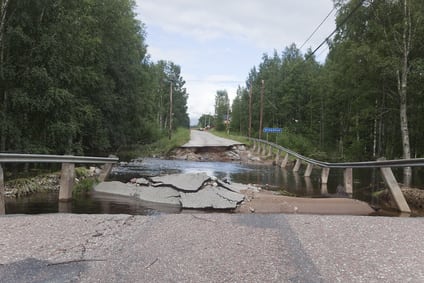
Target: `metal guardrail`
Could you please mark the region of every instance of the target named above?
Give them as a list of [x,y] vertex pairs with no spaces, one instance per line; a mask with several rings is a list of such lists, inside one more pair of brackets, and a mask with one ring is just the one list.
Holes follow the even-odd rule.
[[0,215],[5,213],[4,188],[4,176],[1,164],[4,163],[61,163],[62,167],[60,180],[59,201],[67,201],[72,199],[72,190],[75,177],[75,164],[105,164],[103,170],[99,176],[99,180],[102,181],[107,177],[114,163],[118,162],[120,158],[114,157],[91,157],[83,156],[61,155],[24,154],[4,153],[0,153]]
[[0,153],[0,163],[73,163],[98,164],[115,163],[119,161],[119,158],[115,157],[89,157],[83,156],[61,155],[53,155],[31,154],[22,154],[4,153]]
[[291,150],[271,142],[254,138],[250,138],[250,140],[260,143],[263,143],[285,152],[293,156],[306,162],[320,167],[327,168],[337,168],[341,169],[352,168],[374,168],[397,167],[417,167],[424,166],[424,158],[407,159],[391,160],[366,161],[364,162],[349,162],[333,163],[320,161],[309,158]]

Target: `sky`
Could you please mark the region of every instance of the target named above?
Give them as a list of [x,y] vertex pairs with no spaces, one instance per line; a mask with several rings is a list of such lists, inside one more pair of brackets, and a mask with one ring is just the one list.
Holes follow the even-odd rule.
[[[196,125],[199,117],[203,114],[214,114],[215,93],[219,90],[226,90],[231,100],[235,97],[238,86],[244,86],[250,70],[261,63],[263,54],[273,55],[275,49],[280,55],[285,48],[294,42],[299,49],[308,38],[333,9],[333,0],[136,0],[136,8],[137,18],[146,26],[148,53],[153,61],[170,60],[181,67],[181,76],[186,82],[185,86],[189,95],[188,102],[188,109],[191,125]],[[301,50],[304,54],[310,47],[313,51],[335,28],[335,12],[334,10],[320,28]],[[325,44],[316,54],[317,60],[323,63],[328,52],[328,48]]]

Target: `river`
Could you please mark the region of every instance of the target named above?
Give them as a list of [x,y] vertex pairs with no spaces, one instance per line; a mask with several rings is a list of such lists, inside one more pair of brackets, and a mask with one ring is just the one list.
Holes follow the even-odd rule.
[[[177,173],[205,172],[209,175],[233,182],[248,184],[257,184],[264,188],[274,190],[283,191],[287,194],[302,197],[332,197],[337,195],[337,186],[343,184],[343,170],[331,170],[328,185],[322,188],[319,182],[320,170],[315,168],[310,178],[303,177],[303,170],[295,174],[290,168],[284,169],[274,166],[242,164],[238,163],[210,162],[196,162],[147,158],[139,162],[135,162],[115,167],[112,171],[109,179],[126,182],[135,177],[146,177]],[[90,214],[97,213],[147,215],[162,213],[177,213],[184,212],[177,208],[151,204],[128,198],[107,195],[96,193],[84,194],[77,196],[70,203],[58,203],[58,192],[38,193],[25,197],[14,199],[6,199],[6,214],[31,214],[64,212],[71,213],[85,213]],[[378,174],[368,169],[355,169],[353,174],[354,180],[354,187],[353,198],[367,202],[374,206],[378,206],[378,202],[371,194],[383,185],[381,179]],[[414,171],[414,183],[422,185],[422,173]]]

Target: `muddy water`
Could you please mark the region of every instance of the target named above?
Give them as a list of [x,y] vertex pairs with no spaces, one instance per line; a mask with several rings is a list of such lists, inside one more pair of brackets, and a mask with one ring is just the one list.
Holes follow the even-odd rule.
[[[143,159],[143,162],[135,162],[114,168],[110,176],[110,180],[117,180],[125,182],[135,177],[145,177],[177,173],[205,172],[209,175],[235,182],[247,184],[258,184],[262,187],[274,190],[284,190],[286,194],[302,197],[330,197],[337,196],[337,186],[343,184],[343,170],[331,170],[329,178],[329,184],[323,188],[319,183],[320,170],[315,168],[310,178],[304,178],[302,169],[299,173],[293,173],[290,168],[286,169],[272,166],[256,165],[247,165],[236,163],[208,162],[197,162],[154,159]],[[147,203],[132,199],[95,193],[76,196],[71,203],[58,203],[58,193],[41,193],[18,199],[8,199],[6,203],[6,214],[22,213],[29,214],[65,212],[70,213],[96,213],[149,215],[159,213],[178,213],[183,212],[179,208]],[[354,191],[353,198],[365,201],[373,205],[378,206],[377,200],[372,197],[372,192],[382,185],[380,178],[369,169],[354,170]],[[419,177],[423,174],[416,174],[416,181],[420,183]]]

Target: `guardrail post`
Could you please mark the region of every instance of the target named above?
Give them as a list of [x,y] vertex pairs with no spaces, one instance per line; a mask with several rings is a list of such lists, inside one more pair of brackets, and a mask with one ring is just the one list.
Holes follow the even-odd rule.
[[4,181],[4,177],[3,170],[1,164],[0,165],[0,215],[4,215],[5,213],[5,192]]
[[267,157],[272,157],[272,147],[270,144],[268,147],[268,152]]
[[327,184],[328,182],[328,178],[330,170],[330,168],[326,167],[324,168],[322,168],[321,177],[321,184]]
[[287,152],[280,166],[281,168],[285,168],[287,165],[289,157],[289,155]]
[[306,191],[309,193],[307,194],[312,194],[314,190],[313,187],[312,181],[310,177],[305,176],[304,181],[305,179]]
[[259,154],[260,156],[261,152],[262,143],[258,142],[257,150],[257,154]]
[[353,192],[353,169],[351,168],[346,168],[344,171],[344,184],[345,192],[349,194],[352,194]]
[[321,186],[321,194],[324,195],[328,194],[328,188],[326,183],[322,183]]
[[266,144],[261,144],[263,145],[262,150],[262,151],[261,155],[265,157],[267,153],[266,152]]
[[313,169],[313,164],[309,163],[308,163],[305,173],[304,177],[305,176],[306,177],[310,177]]
[[60,181],[59,201],[67,201],[72,199],[72,190],[74,182],[75,176],[75,164],[71,163],[62,163],[62,167]]
[[392,170],[389,168],[380,168],[380,171],[385,182],[389,188],[389,189],[394,200],[400,212],[411,213],[411,210],[398,184],[396,179],[393,174]]
[[[104,164],[102,168],[102,171],[97,179],[101,182],[105,181],[105,180],[108,176],[111,171],[113,164],[111,163],[106,163],[108,164]],[[108,157],[116,157],[112,155],[111,155]]]
[[300,159],[296,159],[296,161],[295,165],[293,169],[293,172],[298,172],[300,168],[301,164],[301,160]]
[[256,141],[253,141],[253,145],[252,149],[253,153],[256,149]]
[[281,150],[278,149],[276,155],[275,160],[275,164],[278,164],[279,162],[280,157],[281,153]]

